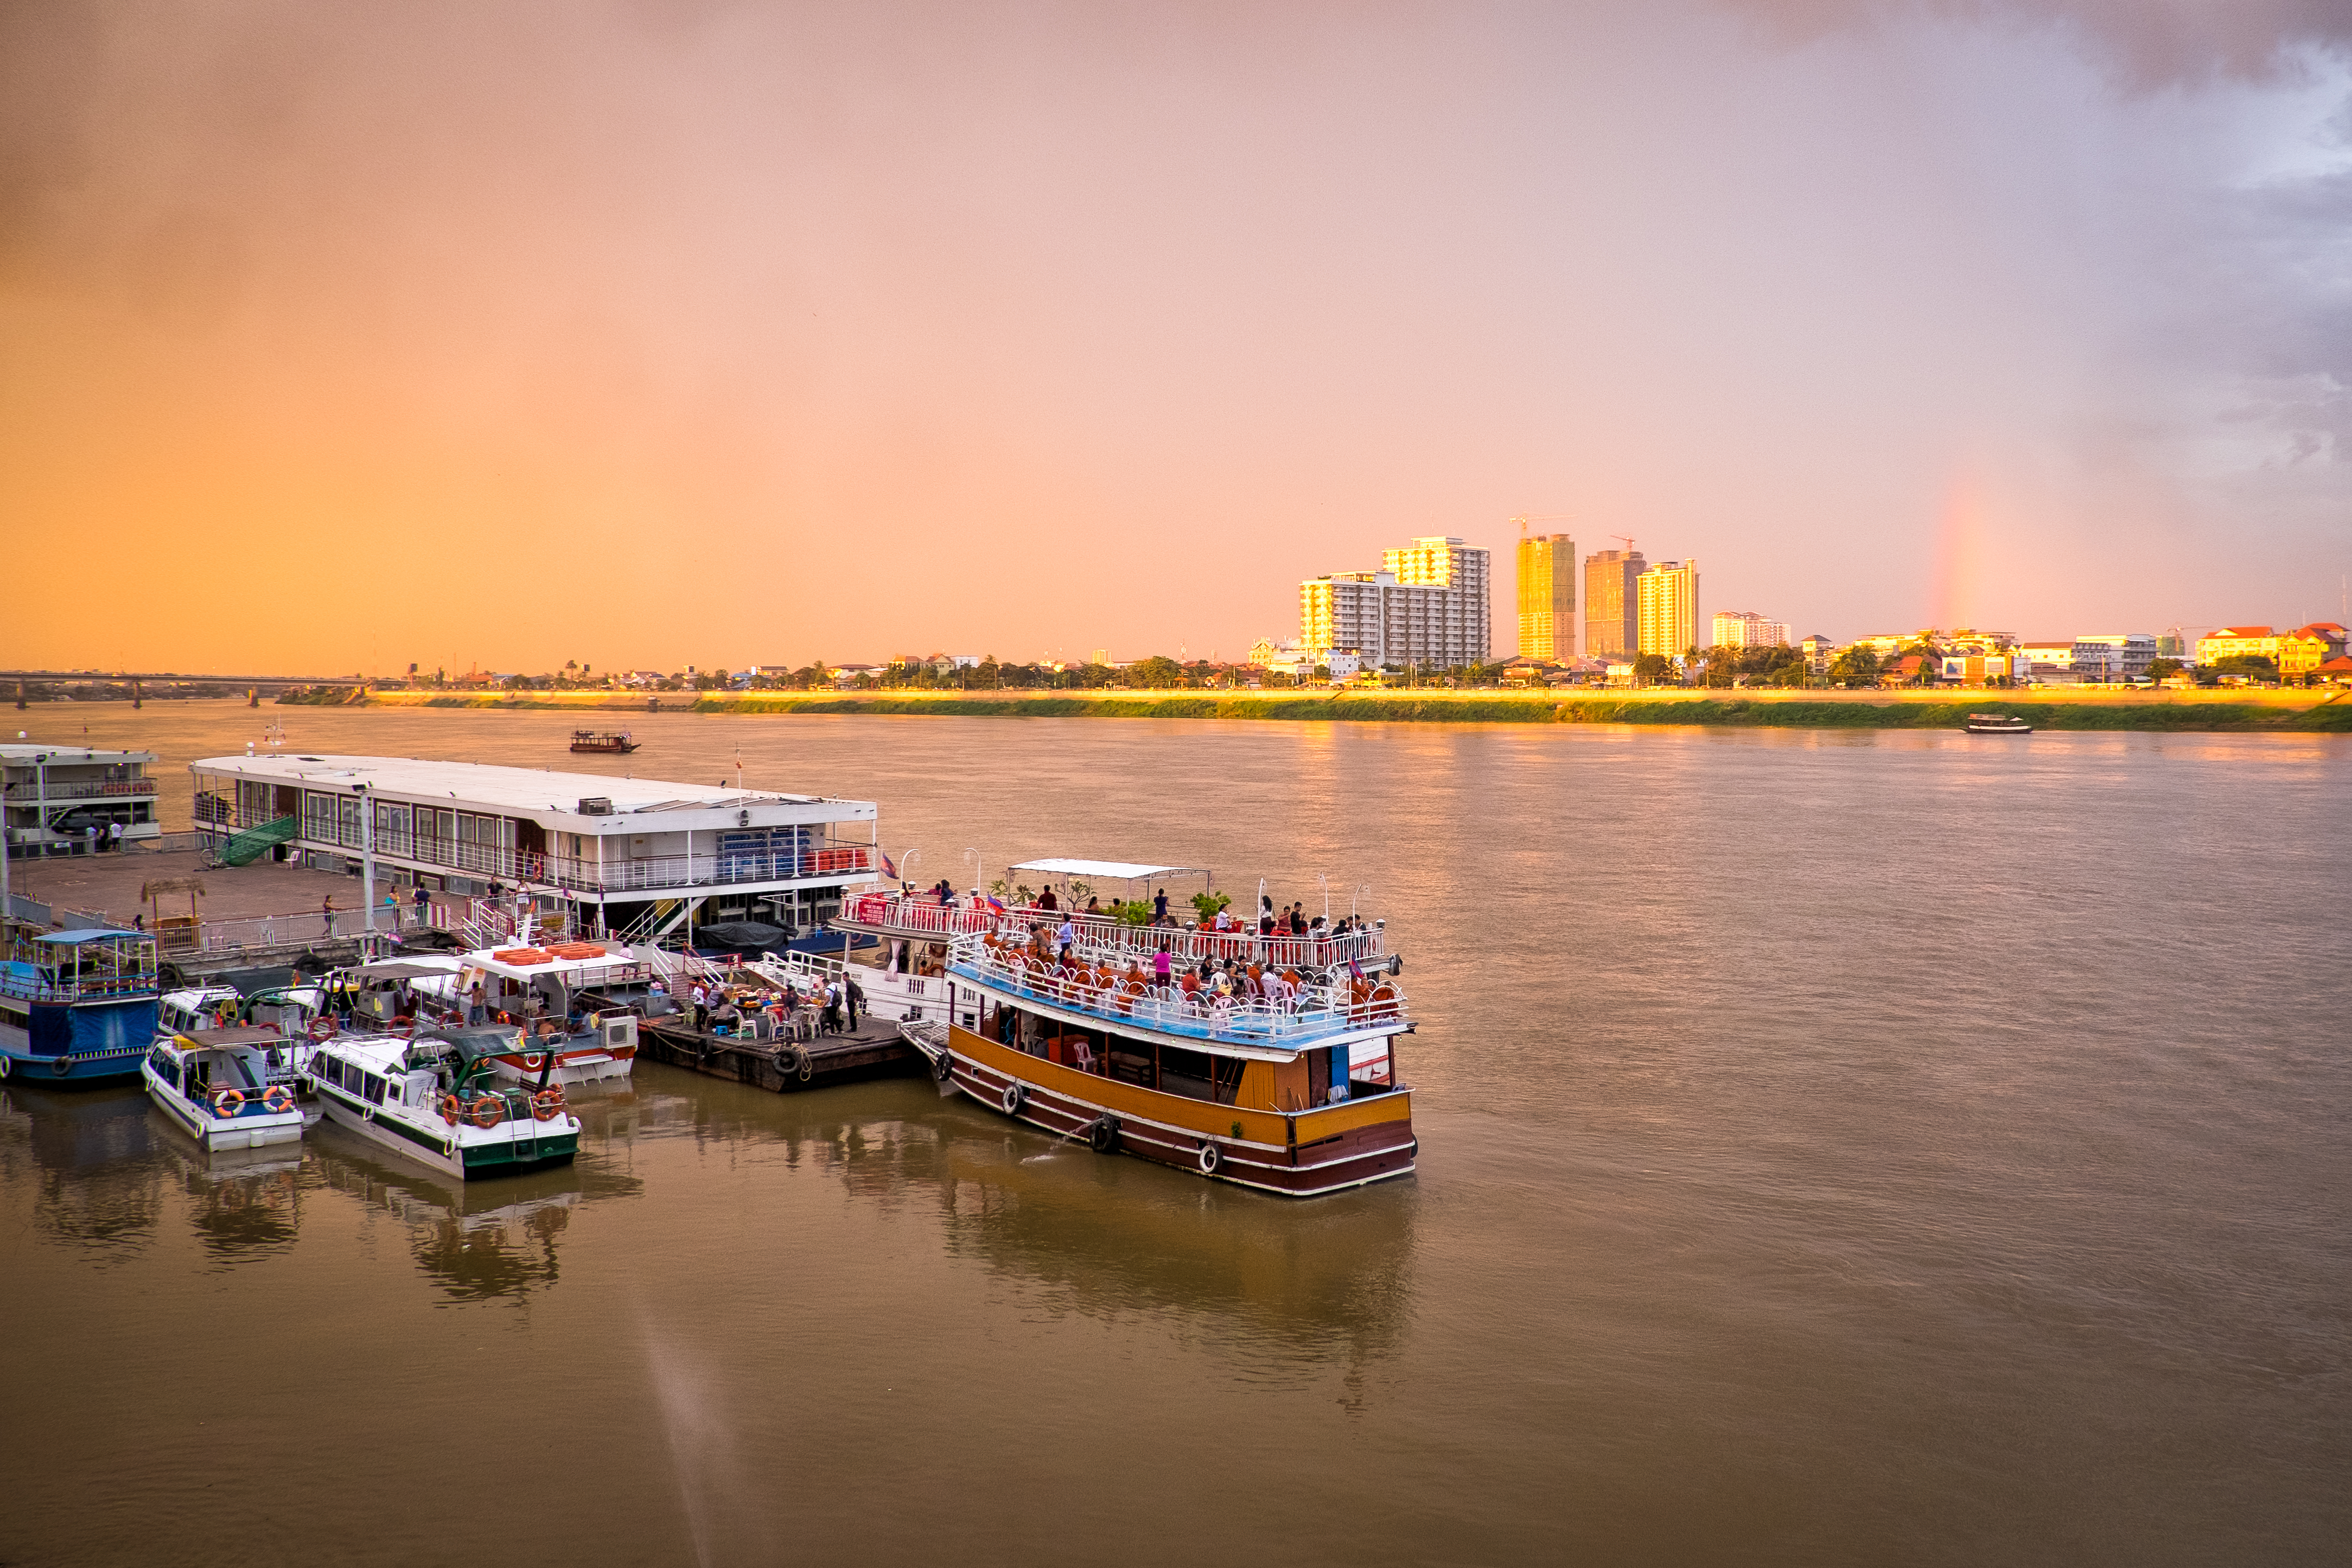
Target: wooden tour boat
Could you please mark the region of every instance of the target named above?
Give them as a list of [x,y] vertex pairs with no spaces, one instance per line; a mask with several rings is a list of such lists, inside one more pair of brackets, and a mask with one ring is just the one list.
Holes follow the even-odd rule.
[[[1085,1139],[1099,1152],[1123,1152],[1208,1177],[1287,1196],[1318,1195],[1413,1173],[1417,1158],[1409,1090],[1397,1067],[1396,1039],[1414,1029],[1381,926],[1314,936],[1150,925],[1029,909],[1016,913],[984,901],[970,913],[980,929],[949,936],[947,1021],[909,1021],[901,1030],[930,1060],[935,1078],[986,1105],[1049,1132]],[[1156,879],[1179,868],[1058,860],[1090,879]],[[902,920],[924,920],[923,900],[885,895]],[[863,904],[860,911],[880,930],[894,911]],[[1157,973],[1161,952],[1169,953],[1168,979]],[[931,898],[929,908],[967,914]]]
[[46,1083],[81,1087],[137,1079],[154,1036],[161,988],[155,939],[148,932],[113,929],[47,931],[19,942],[0,968],[0,1078],[26,1074]]
[[581,730],[572,732],[570,744],[571,752],[579,753],[628,754],[635,752],[640,746],[627,731],[607,731]]
[[2032,734],[2032,727],[2021,719],[2010,715],[1992,713],[1970,713],[1965,726],[1966,732],[1977,734]]

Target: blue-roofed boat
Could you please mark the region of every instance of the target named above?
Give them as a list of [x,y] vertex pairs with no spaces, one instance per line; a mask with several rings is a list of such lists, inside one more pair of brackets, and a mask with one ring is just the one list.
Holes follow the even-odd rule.
[[0,1076],[59,1086],[81,1087],[134,1081],[155,1034],[160,985],[155,939],[148,932],[108,928],[41,933],[16,942],[0,970]]

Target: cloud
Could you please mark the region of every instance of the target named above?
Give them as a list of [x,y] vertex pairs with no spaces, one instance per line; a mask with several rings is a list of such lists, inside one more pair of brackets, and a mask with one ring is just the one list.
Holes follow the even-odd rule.
[[1785,36],[1800,37],[1919,15],[1951,20],[2055,27],[2077,36],[2139,88],[2206,81],[2216,78],[2263,79],[2294,68],[2297,53],[2307,48],[2341,52],[2352,47],[2352,9],[2338,0],[1719,0],[1732,9],[1757,17]]

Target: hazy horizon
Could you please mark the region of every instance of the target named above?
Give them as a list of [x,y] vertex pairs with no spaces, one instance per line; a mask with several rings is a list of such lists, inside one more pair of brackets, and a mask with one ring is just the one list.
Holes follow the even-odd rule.
[[0,13],[0,497],[15,590],[0,664],[250,672],[801,664],[946,649],[1015,659],[1242,655],[1256,636],[1294,637],[1301,577],[1377,566],[1383,547],[1442,532],[1495,552],[1496,655],[1515,647],[1511,521],[1701,564],[1703,615],[1744,608],[1835,638],[1960,623],[2030,636],[2339,618],[2352,542],[2352,13],[2320,0],[1701,0],[1519,6],[614,4],[315,7],[246,0],[134,12],[64,2]]

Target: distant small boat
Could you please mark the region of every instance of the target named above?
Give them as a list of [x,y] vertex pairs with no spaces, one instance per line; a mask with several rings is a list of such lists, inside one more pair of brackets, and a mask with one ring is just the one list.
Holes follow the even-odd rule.
[[583,730],[573,731],[569,749],[575,753],[626,754],[639,748],[628,731],[599,731]]
[[2032,726],[2021,719],[2010,715],[1989,713],[1970,713],[1965,727],[1966,732],[1983,734],[2029,734],[2032,732]]

